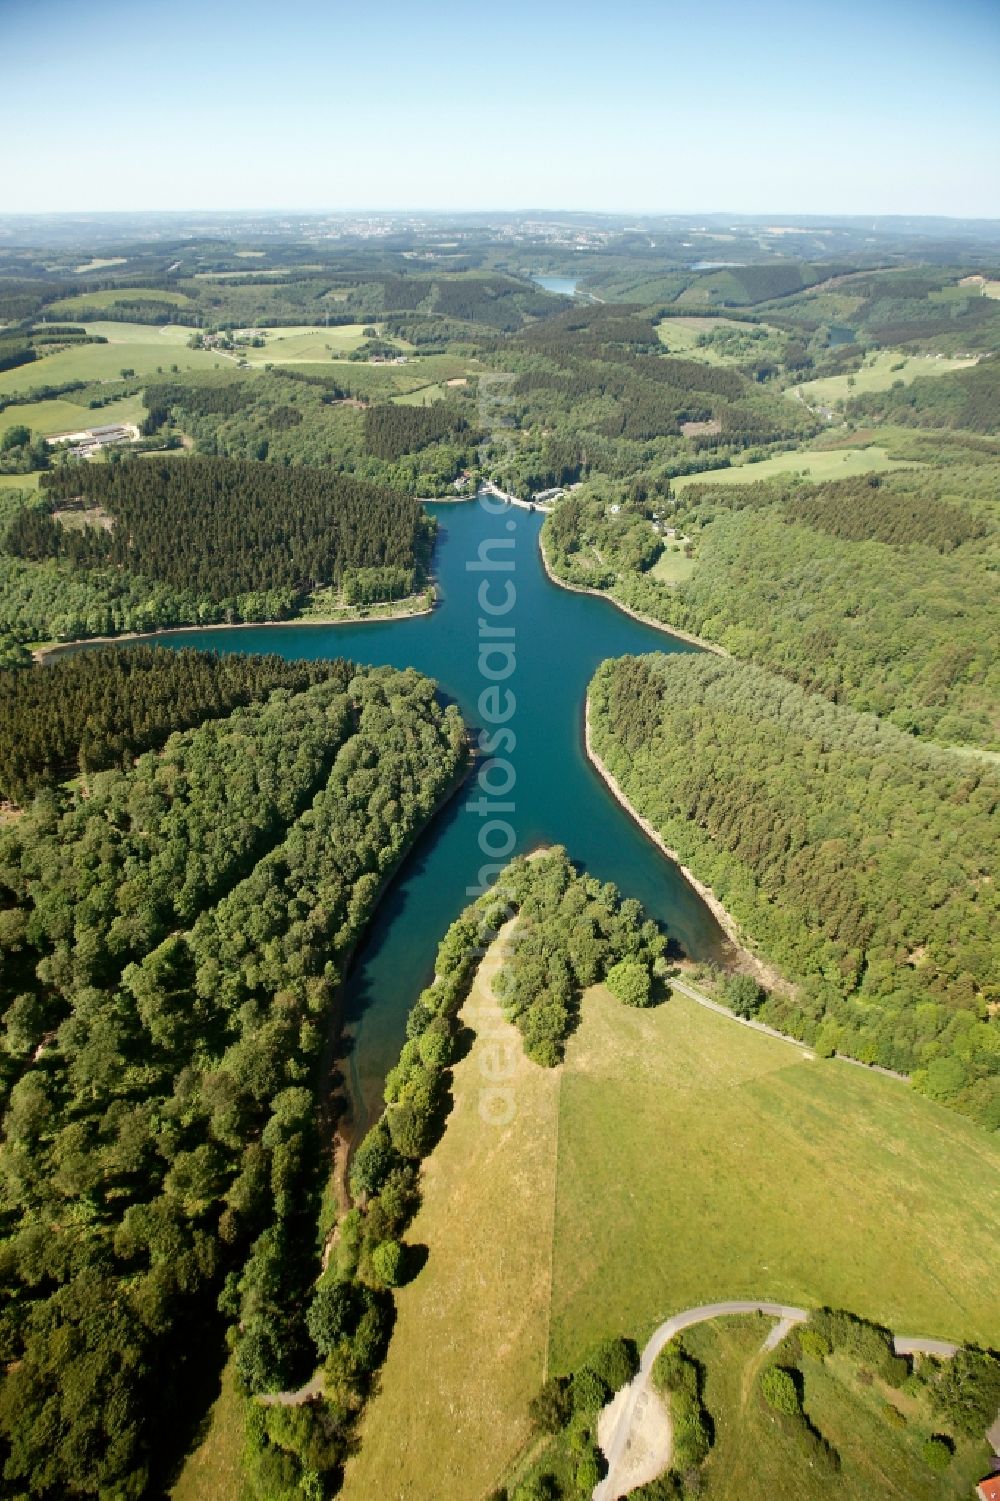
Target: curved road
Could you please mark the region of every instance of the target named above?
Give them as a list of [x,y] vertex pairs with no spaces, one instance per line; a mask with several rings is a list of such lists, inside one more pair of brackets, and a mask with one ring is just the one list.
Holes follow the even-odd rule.
[[[730,1315],[761,1313],[778,1321],[764,1344],[765,1349],[774,1349],[794,1326],[808,1320],[809,1310],[764,1301],[726,1301],[688,1309],[667,1320],[657,1328],[643,1351],[638,1372],[629,1387],[606,1452],[609,1471],[593,1492],[593,1501],[613,1501],[626,1494],[633,1483],[627,1478],[623,1461],[627,1453],[637,1407],[642,1397],[648,1394],[651,1374],[656,1360],[666,1344],[679,1333],[695,1325]],[[958,1346],[949,1342],[914,1336],[894,1336],[894,1344],[897,1354],[931,1354],[947,1357],[954,1356]]]

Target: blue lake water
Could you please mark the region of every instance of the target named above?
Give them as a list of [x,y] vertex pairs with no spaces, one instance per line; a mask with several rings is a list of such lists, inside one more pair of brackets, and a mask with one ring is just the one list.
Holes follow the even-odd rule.
[[[410,619],[336,626],[302,625],[175,633],[162,638],[167,644],[231,651],[277,652],[287,657],[345,656],[364,663],[414,667],[436,679],[472,727],[483,723],[478,696],[491,686],[480,660],[480,621],[512,630],[513,668],[503,684],[517,700],[509,725],[517,740],[508,756],[517,778],[508,798],[487,797],[488,813],[468,810],[482,795],[474,781],[440,813],[405,862],[356,957],[345,997],[346,1028],[354,1043],[347,1061],[356,1126],[379,1108],[384,1075],[399,1054],[407,1011],[431,976],[437,943],[477,886],[480,867],[491,858],[480,849],[479,832],[493,813],[512,826],[517,854],[543,843],[563,843],[572,859],[640,901],[693,958],[720,958],[726,941],[713,915],[671,862],[664,858],[613,799],[586,758],[583,742],[585,687],[600,661],[608,657],[657,651],[689,651],[695,648],[627,616],[606,600],[564,590],[546,578],[537,546],[542,515],[481,500],[473,503],[429,505],[440,524],[434,567],[442,601],[431,614]],[[478,594],[485,580],[487,607],[514,599],[508,612],[492,619],[484,615]],[[508,660],[495,655],[484,662],[488,671],[504,671]],[[511,562],[511,569],[478,569],[480,561]]]
[[558,276],[533,275],[532,280],[549,292],[569,296],[574,296],[577,284],[576,279]]

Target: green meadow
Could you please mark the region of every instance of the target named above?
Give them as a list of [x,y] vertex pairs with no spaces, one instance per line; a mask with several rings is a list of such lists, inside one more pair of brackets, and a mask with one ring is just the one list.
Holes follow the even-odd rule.
[[141,421],[145,413],[141,396],[135,395],[95,409],[75,404],[66,399],[21,404],[9,407],[0,412],[0,436],[13,426],[24,425],[46,437],[96,426],[119,422],[136,423]]
[[85,274],[128,263],[126,257],[96,257],[73,268],[76,274]]
[[[684,1345],[705,1373],[702,1398],[713,1423],[714,1445],[701,1474],[703,1501],[800,1501],[804,1495],[816,1501],[953,1501],[970,1496],[988,1467],[989,1454],[985,1442],[959,1438],[954,1458],[943,1475],[930,1469],[921,1453],[923,1443],[936,1429],[926,1402],[876,1380],[860,1381],[857,1368],[839,1353],[824,1361],[802,1358],[803,1400],[809,1421],[840,1456],[839,1472],[825,1474],[808,1465],[793,1428],[782,1424],[760,1395],[759,1377],[770,1358],[780,1365],[785,1355],[781,1347],[772,1358],[761,1347],[773,1324],[762,1317],[725,1318],[696,1328],[684,1335]],[[888,1405],[899,1415],[893,1422],[885,1421]]]
[[673,551],[668,547],[649,571],[651,576],[664,583],[672,585],[680,584],[690,578],[697,565],[697,558],[686,556],[683,551]]
[[[75,294],[49,304],[45,315],[71,315],[81,309],[106,308],[130,301],[159,302],[180,307],[189,303],[191,298],[179,291],[153,288],[119,287]],[[100,269],[95,267],[78,269]]]
[[720,327],[739,329],[747,326],[736,321],[719,316],[680,316],[664,318],[657,326],[658,336],[669,352],[687,357],[700,359],[712,364],[721,364],[725,363],[718,351],[697,345],[698,336]]
[[230,1360],[222,1371],[218,1396],[207,1413],[195,1443],[170,1491],[170,1501],[227,1501],[238,1501],[243,1489],[242,1459],[246,1402],[237,1389],[233,1364]]
[[866,356],[863,367],[852,374],[843,374],[807,382],[795,388],[810,406],[822,405],[831,406],[850,397],[889,389],[898,382],[908,384],[914,380],[945,374],[975,363],[974,359],[925,354],[905,356],[895,351],[884,351]]
[[100,382],[120,379],[122,368],[132,369],[139,379],[168,370],[175,364],[182,370],[204,370],[224,367],[229,362],[219,353],[187,349],[186,342],[192,330],[168,326],[163,332],[152,326],[113,323],[89,325],[92,329],[114,329],[113,341],[106,344],[84,344],[67,346],[30,364],[0,373],[0,395],[29,393],[40,387],[56,385],[75,380]]
[[674,1311],[719,1299],[767,1299],[805,1306],[843,1306],[901,1332],[996,1344],[1000,1338],[1000,1309],[994,1293],[995,1227],[1000,1221],[1000,1146],[976,1126],[920,1097],[904,1084],[837,1060],[812,1060],[798,1047],[749,1030],[678,995],[652,1011],[629,1011],[599,987],[585,995],[581,1027],[569,1042],[561,1089],[549,1361],[554,1369],[571,1368],[596,1338],[625,1331],[641,1340]]
[[[568,1372],[603,1336],[625,1332],[641,1342],[671,1313],[719,1299],[760,1299],[847,1307],[902,1332],[997,1343],[1000,1317],[994,1294],[995,1225],[1000,1222],[1000,1147],[980,1130],[890,1079],[741,1027],[679,995],[651,1011],[624,1008],[600,985],[588,991],[562,1067],[546,1071],[526,1062],[513,1029],[489,1013],[488,977],[498,961],[491,950],[463,1016],[475,1037],[469,1052],[454,1068],[453,1110],[443,1139],[424,1165],[422,1205],[408,1238],[427,1248],[427,1266],[398,1295],[398,1319],[378,1391],[365,1413],[360,1453],[347,1465],[345,1501],[384,1495],[415,1501],[479,1501],[508,1471],[535,1454],[525,1407],[543,1372]],[[869,1416],[856,1443],[845,1432],[857,1395],[832,1390],[821,1397],[832,1440],[850,1450],[860,1479],[844,1495],[861,1500],[866,1445],[905,1477],[913,1455]],[[486,1058],[498,1040],[514,1049],[514,1116],[503,1128],[485,1122],[476,1107]],[[743,1491],[717,1483],[711,1497],[797,1498],[780,1449],[772,1467],[785,1488]],[[895,1489],[886,1495],[951,1496],[951,1489]]]
[[731,485],[746,485],[793,474],[803,475],[812,483],[847,478],[864,473],[885,471],[907,466],[906,461],[891,458],[883,447],[870,446],[861,448],[813,449],[803,448],[777,454],[761,462],[745,464],[677,477],[670,482],[676,493],[696,484]]
[[195,330],[193,326],[180,324],[150,325],[128,322],[106,321],[87,322],[83,326],[88,334],[107,339],[111,345],[149,345],[161,350],[165,346],[186,347]]
[[283,364],[328,362],[332,359],[340,358],[358,348],[364,340],[363,328],[372,325],[350,324],[330,327],[312,325],[255,329],[254,333],[264,337],[265,343],[263,347],[240,348],[240,353],[252,364],[275,363]]

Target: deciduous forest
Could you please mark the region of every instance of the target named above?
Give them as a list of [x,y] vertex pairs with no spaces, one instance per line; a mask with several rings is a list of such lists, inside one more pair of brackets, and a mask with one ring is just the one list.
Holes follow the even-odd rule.
[[0,839],[4,1132],[0,1158],[4,1183],[1,1425],[6,1485],[35,1495],[140,1495],[155,1483],[185,1412],[185,1391],[211,1349],[218,1305],[248,1384],[256,1391],[295,1380],[311,1359],[306,1319],[319,1174],[317,1105],[323,1044],[342,967],[390,870],[462,770],[466,736],[456,711],[440,709],[431,683],[417,675],[331,663],[322,679],[301,692],[279,686],[268,699],[169,738],[162,752],[142,754],[133,769],[96,772],[81,791],[45,790]]
[[594,748],[638,810],[718,896],[762,950],[793,982],[788,994],[772,993],[763,1017],[827,1053],[835,1051],[911,1075],[918,1088],[995,1129],[1000,1122],[1000,1062],[991,1010],[996,1005],[1000,955],[995,860],[1000,781],[993,765],[928,746],[870,715],[838,707],[760,668],[708,656],[623,658],[601,666],[590,687]]

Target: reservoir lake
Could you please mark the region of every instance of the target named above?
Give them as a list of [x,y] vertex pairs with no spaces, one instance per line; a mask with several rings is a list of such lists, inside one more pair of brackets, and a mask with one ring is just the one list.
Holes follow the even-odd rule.
[[[191,646],[225,652],[276,652],[288,658],[346,657],[364,663],[416,669],[435,679],[475,731],[483,724],[479,696],[494,685],[487,673],[511,672],[495,686],[511,691],[516,702],[509,724],[517,746],[498,745],[517,775],[509,794],[485,795],[474,776],[433,820],[412,849],[379,907],[346,981],[343,1009],[346,1052],[342,1065],[349,1087],[354,1135],[381,1109],[383,1080],[402,1046],[406,1017],[420,990],[432,978],[435,950],[447,927],[478,890],[480,867],[498,857],[481,851],[480,830],[493,818],[510,825],[515,841],[511,856],[544,844],[563,844],[572,860],[642,904],[686,953],[697,960],[722,958],[726,937],[702,899],[614,800],[587,758],[584,746],[584,709],[587,684],[602,659],[628,654],[692,651],[698,649],[623,613],[606,599],[564,590],[544,572],[538,542],[543,515],[480,497],[476,502],[427,504],[439,522],[434,565],[440,603],[425,616],[339,625],[305,624],[170,633],[159,638],[170,647]],[[501,654],[480,657],[492,643],[481,628],[511,627]],[[502,616],[483,616],[481,597],[489,604],[512,603]]]

